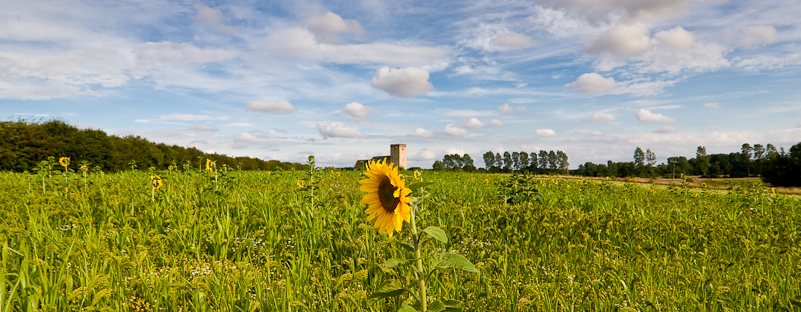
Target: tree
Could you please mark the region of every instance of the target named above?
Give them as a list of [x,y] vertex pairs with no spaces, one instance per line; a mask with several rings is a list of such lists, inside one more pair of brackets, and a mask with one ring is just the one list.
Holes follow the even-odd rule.
[[513,170],[512,169],[513,164],[511,155],[512,154],[507,151],[503,153],[503,162],[504,164],[503,169],[508,172],[509,171]]
[[559,170],[563,172],[564,174],[568,174],[569,172],[568,170],[569,166],[568,157],[566,153],[558,149],[557,153],[556,153],[559,165]]
[[443,171],[447,169],[447,166],[441,161],[437,160],[437,162],[436,160],[432,166],[434,171],[435,170],[438,171]]
[[536,172],[536,170],[538,167],[538,157],[536,153],[535,152],[531,152],[533,153],[530,153],[529,162],[529,166],[530,170]]
[[485,164],[485,168],[488,170],[490,170],[495,164],[495,158],[494,154],[490,151],[489,151],[485,153],[484,152],[483,159]]
[[512,166],[514,171],[518,171],[520,168],[520,153],[516,151],[511,154],[512,156]]
[[779,156],[779,152],[776,150],[775,146],[769,143],[766,146],[766,152],[765,150],[766,156],[769,159],[777,158],[775,157]]
[[495,158],[496,163],[495,165],[498,169],[502,169],[503,167],[503,159],[500,154],[501,153],[496,153]]
[[552,150],[548,152],[548,170],[553,171],[557,169],[559,160],[556,155],[556,153]]
[[753,150],[753,148],[748,143],[744,143],[741,147],[741,151],[742,159],[746,167],[746,171],[748,176],[750,176],[750,167]]
[[703,146],[699,146],[697,147],[696,156],[696,169],[698,169],[702,175],[706,175],[710,167],[710,164],[708,156],[707,158],[706,148]]
[[759,160],[763,159],[765,152],[765,148],[760,144],[755,144],[753,147],[753,156],[755,160]]
[[476,168],[474,165],[474,161],[470,155],[469,154],[465,154],[462,158],[462,169],[466,171],[471,172],[476,170]]
[[520,152],[520,157],[519,155],[520,163],[520,170],[527,170],[529,165],[529,160],[528,153],[526,152]]
[[648,166],[650,167],[655,165],[657,160],[657,156],[649,149],[648,148],[645,155]]
[[549,167],[550,162],[549,159],[549,153],[544,150],[540,150],[539,153],[539,168],[543,170],[547,170]]
[[634,162],[635,164],[638,168],[642,168],[644,166],[645,162],[645,154],[639,146],[635,150],[633,158],[634,158]]

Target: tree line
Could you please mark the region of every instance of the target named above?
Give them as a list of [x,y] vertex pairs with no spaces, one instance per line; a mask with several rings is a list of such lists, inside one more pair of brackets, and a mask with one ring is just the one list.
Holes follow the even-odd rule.
[[765,145],[744,143],[739,152],[712,154],[708,154],[704,146],[697,146],[695,157],[689,159],[684,156],[669,157],[666,163],[656,164],[656,155],[648,149],[645,153],[639,146],[635,149],[632,162],[615,162],[609,161],[605,164],[595,164],[588,161],[572,173],[576,175],[598,177],[663,177],[672,178],[683,175],[699,175],[706,178],[760,176],[764,181],[777,186],[801,186],[801,143],[794,145],[786,152],[783,147],[778,149],[772,144]]
[[438,160],[433,164],[433,170],[440,170],[465,171],[469,172],[476,171],[484,171],[493,173],[510,172],[526,172],[546,174],[547,173],[557,173],[568,174],[568,168],[569,164],[567,154],[561,150],[555,151],[550,151],[540,150],[539,153],[534,153],[520,152],[516,151],[511,153],[507,151],[502,154],[490,151],[486,152],[483,156],[485,167],[480,169],[476,169],[473,158],[468,154],[461,155],[457,154],[449,154],[444,156],[442,161]]
[[123,136],[107,135],[104,131],[92,129],[79,129],[61,120],[55,119],[46,121],[29,121],[25,120],[0,122],[0,170],[22,172],[34,170],[41,161],[48,161],[48,157],[69,157],[72,163],[88,162],[91,168],[109,172],[114,172],[139,168],[144,170],[149,168],[166,169],[171,165],[178,169],[198,169],[204,167],[206,158],[215,161],[219,167],[224,164],[234,169],[249,170],[302,169],[303,165],[295,163],[288,163],[275,160],[266,161],[249,157],[234,157],[223,155],[205,153],[193,147],[188,148],[160,143],[154,143],[138,136]]

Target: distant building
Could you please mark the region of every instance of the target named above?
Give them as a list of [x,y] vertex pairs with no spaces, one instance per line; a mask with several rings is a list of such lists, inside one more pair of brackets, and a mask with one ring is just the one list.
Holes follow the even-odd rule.
[[383,163],[391,163],[398,167],[402,169],[407,169],[406,144],[392,144],[390,148],[390,156],[379,156],[373,157],[369,160],[357,160],[354,166],[354,170],[358,171],[364,169],[364,166],[367,165],[368,161],[379,161]]

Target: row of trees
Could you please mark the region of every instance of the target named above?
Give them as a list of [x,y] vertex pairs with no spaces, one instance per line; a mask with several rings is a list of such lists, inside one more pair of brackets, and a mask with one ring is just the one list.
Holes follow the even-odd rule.
[[72,163],[90,162],[90,167],[112,172],[135,168],[145,169],[152,167],[159,169],[165,169],[172,164],[180,168],[200,168],[205,165],[205,159],[210,159],[220,165],[226,164],[231,167],[247,170],[301,169],[303,165],[295,163],[285,163],[275,160],[267,161],[249,157],[231,157],[226,155],[208,154],[197,149],[151,142],[138,136],[109,136],[104,131],[91,129],[79,129],[60,120],[38,121],[30,121],[0,122],[0,170],[24,172],[33,170],[42,161],[50,157],[70,157]]
[[710,178],[723,177],[743,177],[760,175],[764,181],[776,185],[801,185],[801,142],[790,148],[789,153],[782,148],[777,149],[774,145],[770,144],[765,145],[744,143],[739,152],[712,154],[708,154],[704,146],[697,146],[695,158],[688,159],[684,156],[669,157],[666,163],[656,165],[656,154],[647,149],[644,153],[640,147],[636,147],[633,158],[634,162],[615,162],[609,161],[605,164],[596,164],[589,162],[579,166],[574,175],[601,177],[607,176],[614,177],[674,177],[682,175],[699,175]]
[[555,151],[550,151],[540,150],[539,153],[531,152],[533,153],[521,152],[504,152],[503,155],[489,151],[483,155],[486,170],[493,172],[525,172],[546,173],[555,172],[568,173],[568,168],[569,164],[567,154],[561,150]]

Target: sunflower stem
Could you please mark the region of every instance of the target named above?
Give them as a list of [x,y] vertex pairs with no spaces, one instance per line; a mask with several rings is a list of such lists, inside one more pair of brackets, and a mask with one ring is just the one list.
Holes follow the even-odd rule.
[[410,221],[414,240],[415,252],[416,263],[417,269],[420,273],[418,276],[418,283],[420,296],[421,310],[423,312],[427,312],[427,300],[425,280],[425,273],[424,275],[422,260],[420,248],[420,240],[417,232],[415,220],[416,210],[416,205],[410,205],[411,220]]

